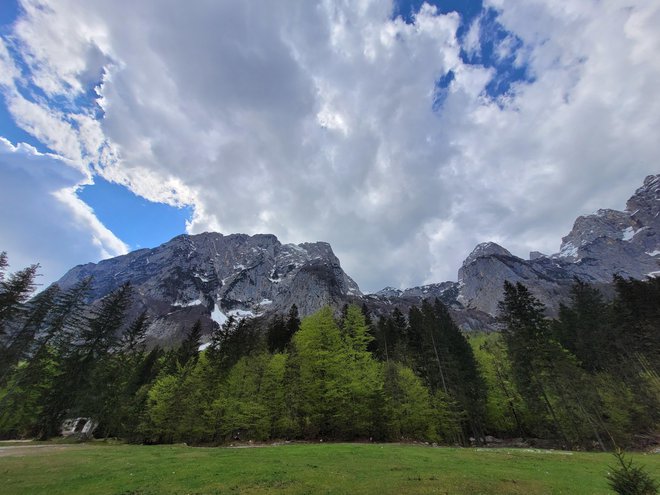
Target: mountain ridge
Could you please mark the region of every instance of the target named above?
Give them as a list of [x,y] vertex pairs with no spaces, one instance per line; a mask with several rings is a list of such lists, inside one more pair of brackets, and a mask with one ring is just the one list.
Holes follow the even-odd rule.
[[137,250],[119,257],[74,267],[57,282],[65,290],[89,275],[95,279],[91,300],[98,300],[127,281],[132,283],[136,300],[135,311],[147,309],[152,319],[150,334],[155,341],[175,341],[181,338],[182,327],[199,318],[203,321],[207,334],[214,325],[223,323],[228,316],[247,317],[286,312],[295,303],[303,317],[327,305],[337,307],[352,302],[365,305],[376,314],[387,313],[397,306],[404,310],[426,298],[438,298],[446,304],[463,330],[492,330],[504,281],[524,283],[547,307],[549,315],[555,315],[561,302],[566,299],[576,278],[589,283],[603,286],[611,282],[613,274],[637,279],[660,274],[660,174],[647,177],[629,200],[624,211],[602,209],[591,215],[578,216],[570,232],[562,240],[560,251],[552,255],[532,252],[528,260],[518,257],[494,242],[479,243],[458,269],[457,281],[447,281],[403,289],[388,287],[371,294],[362,294],[357,284],[344,272],[329,243],[323,242],[283,244],[272,234],[223,234],[211,232],[192,235],[182,234],[155,248]]

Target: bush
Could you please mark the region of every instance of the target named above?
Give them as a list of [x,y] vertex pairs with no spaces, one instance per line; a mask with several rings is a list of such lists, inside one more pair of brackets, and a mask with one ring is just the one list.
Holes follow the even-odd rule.
[[658,483],[641,467],[632,465],[632,460],[626,460],[623,452],[619,449],[614,454],[618,463],[607,476],[610,487],[619,495],[658,495]]

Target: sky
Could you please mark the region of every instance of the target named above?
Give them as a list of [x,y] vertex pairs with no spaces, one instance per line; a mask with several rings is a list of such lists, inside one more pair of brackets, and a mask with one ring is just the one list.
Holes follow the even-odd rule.
[[621,209],[646,175],[660,172],[660,125],[660,3],[655,0],[586,0],[574,3],[549,0],[438,0],[433,2],[372,0],[201,1],[155,0],[0,0],[0,249],[8,252],[12,270],[39,261],[44,285],[56,280],[73,266],[160,244],[181,233],[273,233],[283,242],[329,241],[347,273],[368,293],[386,286],[405,287],[456,279],[457,269],[478,242],[495,241],[523,258],[531,251],[555,253],[576,217],[603,208]]

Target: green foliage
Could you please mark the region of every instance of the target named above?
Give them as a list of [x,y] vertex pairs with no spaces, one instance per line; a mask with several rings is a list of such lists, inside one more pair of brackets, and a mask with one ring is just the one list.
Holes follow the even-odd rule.
[[293,335],[300,329],[300,321],[297,307],[294,303],[291,307],[286,320],[281,315],[277,315],[273,320],[269,326],[267,334],[268,351],[272,353],[284,351],[288,347]]
[[58,357],[52,349],[48,347],[38,359],[29,363],[25,361],[20,362],[4,387],[0,389],[0,437],[9,438],[20,438],[31,437],[39,435],[39,422],[50,392],[61,371]]
[[433,393],[437,395],[441,391],[445,401],[451,405],[448,410],[453,412],[451,423],[459,421],[462,425],[452,442],[467,443],[466,433],[478,438],[483,436],[483,424],[485,412],[485,384],[477,366],[473,351],[465,337],[452,319],[447,308],[437,298],[433,304],[427,301],[423,302],[421,308],[412,307],[409,314],[409,325],[406,332],[408,339],[406,347],[411,353],[410,359],[413,363],[415,371],[424,379]]
[[470,342],[486,385],[487,392],[485,408],[485,414],[486,430],[499,435],[524,437],[527,411],[525,402],[521,396],[512,377],[511,366],[501,334],[496,333],[471,337]]
[[437,411],[433,407],[432,398],[420,378],[416,376],[412,370],[398,363],[388,363],[383,365],[384,380],[382,416],[378,418],[384,430],[383,439],[392,441],[407,439],[420,439],[430,441],[438,441]]
[[0,261],[0,273],[2,273],[2,278],[0,278],[0,337],[7,332],[6,325],[13,319],[20,315],[25,309],[23,303],[25,303],[35,289],[35,285],[34,281],[39,264],[35,264],[28,267],[15,273],[10,274],[7,280],[4,280],[4,269],[7,265],[6,255],[3,251]]
[[147,413],[145,418],[145,422],[141,425],[141,430],[148,441],[155,442],[172,442],[176,437],[177,429],[182,413],[179,400],[181,395],[180,378],[173,375],[164,375],[156,381],[150,389],[147,396]]
[[251,357],[244,357],[232,368],[220,389],[219,398],[213,403],[213,408],[217,416],[221,418],[219,430],[222,438],[228,440],[234,438],[244,440],[254,439],[261,440],[268,438],[271,431],[271,416],[261,392],[263,377],[269,360],[267,355],[260,355]]
[[202,331],[201,320],[198,319],[193,325],[188,332],[178,351],[178,364],[182,367],[186,366],[189,361],[196,361],[198,356]]
[[196,322],[179,348],[145,351],[145,336],[149,321],[145,312],[129,323],[126,317],[131,305],[131,288],[126,284],[90,307],[86,304],[93,282],[87,278],[65,292],[54,286],[27,302],[33,271],[27,270],[5,277],[6,255],[0,253],[0,321],[10,332],[0,338],[0,437],[55,436],[65,417],[91,416],[99,422],[97,435],[122,437],[134,442],[185,442],[209,445],[234,440],[265,440],[274,438],[412,440],[465,444],[471,436],[478,442],[486,435],[549,438],[580,449],[631,444],[637,435],[656,431],[660,420],[659,338],[660,320],[660,285],[657,280],[639,281],[616,279],[616,298],[608,303],[592,287],[576,282],[569,305],[562,307],[557,321],[546,319],[543,306],[522,284],[506,284],[500,309],[501,333],[467,338],[452,320],[449,309],[436,299],[410,309],[407,320],[398,308],[373,324],[368,307],[345,306],[338,319],[329,306],[300,321],[296,307],[270,321],[229,319],[213,331],[209,349],[199,352],[202,323]]
[[640,465],[633,465],[632,460],[625,458],[623,451],[617,449],[613,454],[617,460],[617,464],[607,476],[609,485],[618,495],[657,495],[659,488],[658,484]]
[[377,363],[365,348],[370,340],[363,314],[357,306],[349,306],[342,330],[334,320],[331,309],[327,307],[303,320],[300,331],[294,336],[297,392],[297,417],[305,436],[328,436],[334,438],[350,438],[358,436],[370,436],[372,428],[370,410],[371,403],[380,386]]

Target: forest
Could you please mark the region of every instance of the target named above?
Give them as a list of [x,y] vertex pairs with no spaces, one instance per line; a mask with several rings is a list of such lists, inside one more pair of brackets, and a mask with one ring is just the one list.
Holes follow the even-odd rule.
[[91,307],[87,303],[93,280],[88,279],[65,291],[53,285],[33,296],[38,265],[7,274],[8,260],[5,253],[0,254],[0,438],[49,438],[57,435],[65,418],[90,417],[98,421],[96,437],[117,437],[133,443],[185,443],[210,446],[234,441],[290,439],[321,440],[423,441],[454,445],[481,444],[486,436],[545,440],[558,447],[584,450],[642,446],[656,435],[660,421],[660,277],[642,281],[614,277],[615,296],[606,299],[598,290],[576,279],[570,298],[555,320],[547,318],[545,308],[522,284],[504,284],[498,318],[501,331],[485,334],[465,334],[455,324],[446,305],[430,299],[404,313],[395,307],[391,314],[375,317],[366,306],[349,305],[336,312],[328,306],[301,320],[294,305],[287,314],[265,320],[229,320],[214,329],[208,346],[200,351],[202,329],[200,321],[187,329],[183,343],[170,349],[148,348],[145,343],[149,321],[146,312],[129,319],[132,287],[127,283]]

